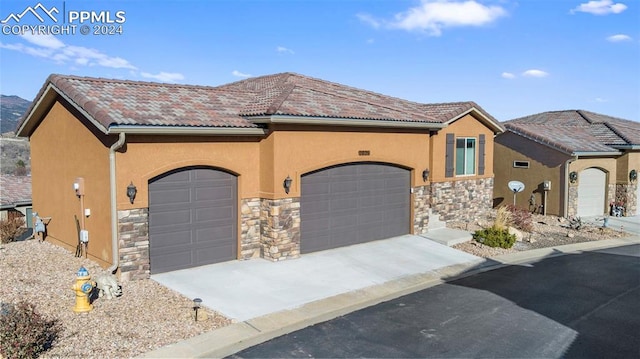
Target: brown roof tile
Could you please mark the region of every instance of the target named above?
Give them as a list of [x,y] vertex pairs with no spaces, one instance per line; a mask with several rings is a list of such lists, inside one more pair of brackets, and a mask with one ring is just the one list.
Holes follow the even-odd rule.
[[[422,104],[293,73],[282,73],[247,79],[215,87],[181,85],[56,75],[51,75],[36,98],[41,97],[50,83],[63,93],[67,98],[97,121],[104,131],[115,125],[259,128],[249,117],[276,115],[321,118],[375,120],[442,124],[473,108],[481,113],[492,122],[494,128],[500,128],[500,123],[473,102],[460,102],[448,104]],[[22,122],[27,119],[33,109],[29,109]]]
[[545,112],[515,119],[504,123],[505,127],[510,131],[549,145],[556,148],[569,153],[580,152],[608,152],[617,153],[617,146],[640,145],[640,123],[617,118],[582,110],[569,110]]
[[31,176],[19,176],[3,174],[0,177],[0,206],[5,207],[10,206],[8,207],[14,206],[19,203],[31,203]]

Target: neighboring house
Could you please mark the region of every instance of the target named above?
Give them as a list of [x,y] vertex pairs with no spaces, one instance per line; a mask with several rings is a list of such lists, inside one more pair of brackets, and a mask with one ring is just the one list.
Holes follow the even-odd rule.
[[[637,173],[640,169],[640,123],[580,110],[570,110],[541,113],[504,122],[507,131],[496,137],[494,169],[496,174],[494,205],[513,202],[513,194],[507,186],[509,181],[515,180],[525,183],[525,191],[516,195],[517,206],[539,211],[545,202],[544,196],[547,192],[546,213],[565,217],[602,216],[610,213],[612,204],[623,206],[627,216],[639,214],[638,205],[640,198]],[[550,190],[544,191],[544,181],[550,181]]]
[[47,229],[50,240],[73,250],[78,238],[74,217],[89,210],[79,225],[89,232],[88,255],[110,270],[119,268],[122,279],[147,278],[150,274],[230,260],[262,257],[273,261],[294,258],[306,253],[405,234],[427,232],[431,210],[443,220],[471,219],[491,209],[493,194],[493,137],[504,130],[496,120],[473,102],[421,104],[292,73],[252,78],[217,87],[164,84],[55,75],[49,77],[19,126],[18,135],[30,138],[34,202],[37,210],[53,218]]
[[4,174],[0,174],[0,220],[9,220],[21,218],[25,221],[25,227],[32,227],[32,210],[31,187],[31,176],[19,176]]

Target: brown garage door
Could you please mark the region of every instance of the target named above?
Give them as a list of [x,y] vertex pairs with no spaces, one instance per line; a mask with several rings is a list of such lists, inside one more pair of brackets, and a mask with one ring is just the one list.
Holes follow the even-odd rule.
[[236,259],[237,249],[237,177],[226,172],[209,168],[193,167],[173,171],[153,179],[149,184],[149,225],[150,247],[150,269],[153,274],[209,264]]
[[301,252],[306,253],[376,240],[410,233],[410,171],[390,165],[375,163],[353,163],[323,169],[302,176],[301,185]]

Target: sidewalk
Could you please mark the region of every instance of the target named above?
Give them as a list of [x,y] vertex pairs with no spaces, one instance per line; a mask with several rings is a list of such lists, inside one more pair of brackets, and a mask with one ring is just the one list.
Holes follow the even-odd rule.
[[144,354],[142,358],[184,358],[207,357],[224,357],[279,336],[364,308],[452,280],[482,272],[496,269],[506,266],[533,262],[549,257],[640,243],[640,235],[625,238],[579,243],[555,247],[544,248],[498,256],[490,259],[446,266],[411,275],[310,302],[299,307],[266,314],[236,323]]

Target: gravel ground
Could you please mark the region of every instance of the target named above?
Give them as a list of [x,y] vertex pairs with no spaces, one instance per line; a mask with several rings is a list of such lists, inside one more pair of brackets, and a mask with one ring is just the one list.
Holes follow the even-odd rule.
[[22,299],[35,304],[37,311],[50,319],[57,318],[64,328],[59,338],[40,358],[67,358],[71,357],[94,358],[125,358],[132,357],[229,324],[230,320],[212,311],[207,311],[208,317],[206,321],[195,322],[192,316],[193,310],[192,298],[187,298],[160,285],[152,280],[135,281],[122,283],[123,296],[109,300],[103,297],[93,302],[94,310],[87,313],[76,313],[72,311],[75,301],[75,294],[71,288],[75,281],[76,272],[83,265],[94,278],[105,272],[100,266],[90,260],[74,257],[72,252],[46,242],[40,243],[36,239],[0,245],[0,303],[16,303]]
[[[495,248],[483,245],[475,240],[468,242],[456,245],[453,248],[464,251],[477,256],[486,258],[498,255],[540,248],[557,246],[576,243],[611,239],[629,236],[627,233],[610,228],[602,228],[601,224],[585,223],[580,230],[575,230],[568,227],[568,221],[564,218],[553,216],[545,216],[536,214],[532,216],[533,224],[533,231],[529,233],[527,232],[522,232],[522,240],[517,242],[511,249]],[[472,223],[464,222],[449,222],[448,226],[454,228],[463,229],[473,232],[479,229],[489,226],[492,222],[492,218],[490,217],[485,219],[476,221]]]
[[[63,331],[53,347],[40,357],[47,358],[72,357],[95,358],[123,358],[132,357],[229,324],[230,320],[215,312],[207,311],[209,320],[197,322],[193,320],[192,300],[168,289],[151,280],[122,282],[123,296],[109,300],[101,297],[94,302],[94,310],[88,313],[77,314],[72,311],[75,301],[75,295],[71,288],[79,267],[84,266],[94,278],[104,272],[97,264],[84,258],[75,258],[72,253],[58,246],[33,240],[0,245],[0,303],[16,303],[22,299],[36,304],[36,309],[48,318],[56,318],[62,323]],[[624,233],[610,229],[602,229],[595,225],[587,225],[579,231],[565,228],[566,222],[556,217],[534,215],[534,232],[524,234],[524,238],[511,249],[490,248],[474,241],[454,246],[455,248],[482,257],[489,257],[506,253],[587,241],[600,240],[623,237]],[[473,223],[450,223],[450,227],[473,231],[491,223],[491,219],[487,218]]]

